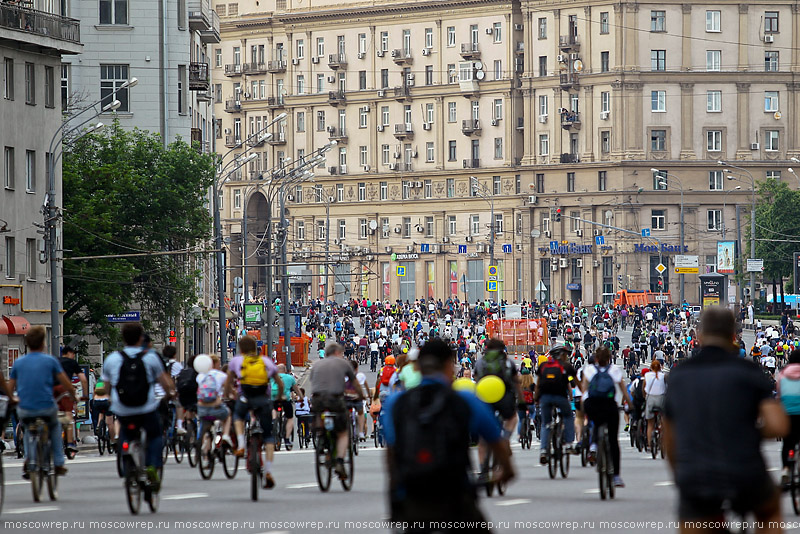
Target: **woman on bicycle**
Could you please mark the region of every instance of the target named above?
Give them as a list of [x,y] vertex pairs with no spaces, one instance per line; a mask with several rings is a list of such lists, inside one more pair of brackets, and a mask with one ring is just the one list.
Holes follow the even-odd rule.
[[645,417],[647,421],[647,444],[651,442],[653,432],[655,424],[655,415],[654,410],[658,410],[663,411],[666,388],[666,382],[665,375],[662,371],[662,366],[660,360],[654,359],[651,364],[650,369],[652,372],[647,374],[645,381],[645,394],[646,398]]
[[790,419],[791,428],[789,434],[783,438],[781,458],[783,470],[781,480],[782,485],[786,485],[789,481],[789,471],[788,462],[790,451],[794,450],[800,442],[800,349],[795,349],[790,353],[787,366],[781,370],[777,378],[776,385],[779,398]]
[[619,418],[618,407],[615,397],[617,388],[626,402],[631,406],[632,402],[623,381],[623,374],[620,368],[610,364],[611,354],[607,347],[599,347],[595,353],[595,365],[588,365],[583,369],[582,390],[587,393],[584,402],[584,411],[594,424],[594,433],[590,447],[590,457],[594,456],[597,450],[597,430],[603,425],[607,425],[614,475],[614,486],[619,487],[625,487],[620,475],[620,451],[618,437]]

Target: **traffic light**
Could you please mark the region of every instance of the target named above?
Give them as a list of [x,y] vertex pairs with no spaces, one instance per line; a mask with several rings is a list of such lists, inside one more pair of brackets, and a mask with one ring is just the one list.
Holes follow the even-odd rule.
[[168,334],[168,342],[173,343],[177,342],[176,330],[169,330]]
[[562,209],[560,207],[556,207],[555,212],[555,222],[561,222]]

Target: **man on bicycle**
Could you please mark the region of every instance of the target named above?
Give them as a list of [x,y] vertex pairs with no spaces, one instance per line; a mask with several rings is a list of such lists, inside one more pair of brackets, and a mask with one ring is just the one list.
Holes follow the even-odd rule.
[[551,422],[552,408],[556,407],[559,411],[564,425],[564,434],[567,452],[572,452],[574,448],[573,443],[575,437],[574,418],[569,400],[571,389],[569,385],[570,377],[577,382],[577,375],[575,370],[567,361],[569,351],[563,346],[556,346],[550,350],[548,359],[541,365],[537,371],[538,380],[535,387],[534,400],[538,402],[542,420],[540,464],[547,464],[549,460],[547,449],[549,434],[548,426]]
[[343,480],[347,478],[344,466],[344,455],[348,449],[348,442],[347,411],[344,398],[346,378],[352,384],[359,399],[363,400],[365,396],[359,384],[352,366],[348,361],[344,360],[344,349],[339,343],[329,343],[325,350],[325,359],[315,363],[312,367],[310,377],[312,394],[311,407],[316,419],[323,412],[331,412],[335,413],[334,422],[334,429],[337,435],[336,450],[337,455],[335,469],[339,478]]
[[252,336],[243,336],[238,343],[240,353],[229,362],[227,379],[225,383],[225,398],[232,393],[234,384],[239,384],[234,412],[234,424],[237,437],[237,448],[235,454],[238,458],[245,455],[245,443],[244,423],[251,411],[258,419],[262,429],[266,455],[264,479],[265,488],[270,489],[276,486],[271,471],[274,454],[274,436],[272,436],[272,402],[269,395],[269,384],[270,378],[277,383],[279,394],[276,400],[281,401],[283,397],[284,384],[274,363],[267,357],[257,355],[257,342]]
[[505,385],[505,393],[502,399],[492,405],[493,410],[499,414],[503,421],[503,428],[502,435],[505,440],[509,439],[517,425],[516,401],[522,402],[523,394],[520,385],[520,379],[516,366],[507,358],[505,345],[501,340],[492,338],[486,344],[483,357],[476,363],[475,374],[477,381],[486,376],[493,375],[502,379]]
[[[60,383],[71,398],[75,400],[75,389],[63,370],[58,360],[45,352],[46,330],[40,326],[34,326],[25,335],[25,342],[29,352],[15,362],[10,372],[10,378],[5,389],[9,394],[16,389],[18,400],[17,413],[19,420],[24,421],[30,418],[42,418],[47,424],[56,474],[64,476],[67,472],[61,434],[61,426],[57,417],[58,408],[53,397],[54,386]],[[30,432],[24,432],[26,461],[23,467],[23,478],[28,478],[27,464],[30,452],[34,450],[30,437]]]
[[102,374],[103,388],[102,393],[111,391],[111,408],[120,422],[120,443],[124,443],[134,437],[129,426],[144,429],[147,437],[145,460],[147,475],[154,492],[159,491],[161,482],[158,471],[162,464],[163,439],[161,421],[158,410],[160,402],[155,395],[155,384],[159,383],[166,393],[167,398],[175,396],[175,390],[172,379],[166,372],[158,355],[144,344],[144,330],[139,323],[129,323],[122,327],[122,336],[126,346],[120,351],[114,351],[105,360]]
[[[302,394],[295,378],[292,374],[286,372],[286,368],[285,364],[278,364],[277,368],[281,380],[283,384],[283,391],[282,400],[277,400],[278,396],[278,390],[277,383],[273,382],[271,390],[271,394],[274,401],[275,410],[280,406],[286,419],[284,442],[287,450],[291,450],[292,446],[292,438],[294,427],[294,406],[291,395],[293,391],[298,398],[302,398]],[[275,411],[272,416],[277,418],[277,411]],[[281,440],[281,436],[275,436],[275,439]]]
[[[84,371],[77,362],[75,349],[69,346],[62,347],[62,355],[59,361],[67,377],[71,383],[76,376],[79,379],[82,390],[82,396],[80,400],[88,400],[88,381]],[[68,425],[66,428],[67,448],[73,452],[77,452],[77,446],[75,436],[75,429],[73,413],[75,403],[71,398],[67,397],[58,402],[59,410],[64,412],[65,417],[68,421]],[[58,384],[53,392],[56,396],[60,395],[65,389]]]

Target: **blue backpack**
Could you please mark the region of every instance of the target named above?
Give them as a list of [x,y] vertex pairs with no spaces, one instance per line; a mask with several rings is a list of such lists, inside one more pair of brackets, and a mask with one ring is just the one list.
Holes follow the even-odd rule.
[[597,372],[594,377],[590,380],[588,388],[588,398],[608,398],[613,399],[615,395],[615,388],[616,386],[612,378],[608,372],[609,367],[602,368],[596,365]]

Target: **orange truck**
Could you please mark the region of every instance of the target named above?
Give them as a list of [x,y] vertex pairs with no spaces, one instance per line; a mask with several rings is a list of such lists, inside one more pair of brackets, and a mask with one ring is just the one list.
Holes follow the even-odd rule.
[[621,290],[616,293],[614,301],[614,306],[658,306],[663,303],[666,304],[672,304],[671,293],[668,291],[659,293],[647,290]]

